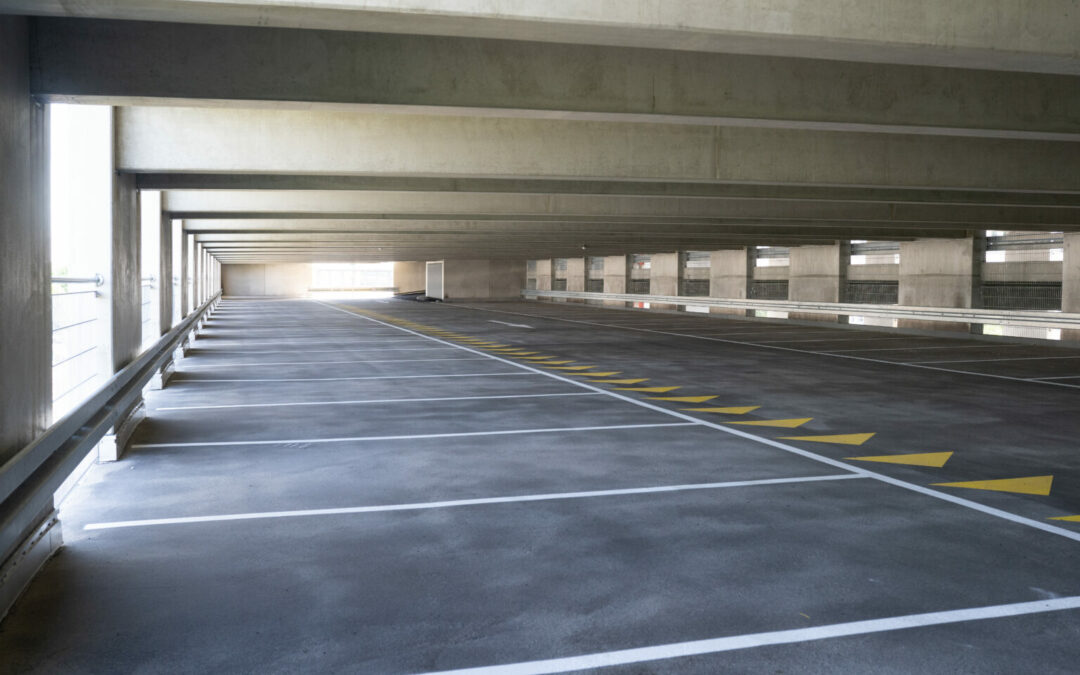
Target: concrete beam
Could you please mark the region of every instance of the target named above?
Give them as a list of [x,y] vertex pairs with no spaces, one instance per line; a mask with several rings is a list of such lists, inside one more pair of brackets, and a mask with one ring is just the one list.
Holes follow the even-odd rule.
[[139,173],[136,181],[140,189],[172,191],[183,190],[357,190],[419,192],[453,192],[614,195],[764,199],[848,202],[935,203],[1022,206],[1080,207],[1080,193],[1022,192],[1006,192],[982,190],[925,190],[857,187],[696,182],[576,179],[572,180],[504,178],[493,177],[449,178],[422,176],[323,175],[275,173],[241,174],[200,173]]
[[35,22],[32,87],[35,95],[54,101],[132,105],[157,101],[174,105],[219,105],[224,102],[305,108],[320,104],[327,107],[548,117],[554,112],[564,119],[683,123],[983,136],[1080,141],[1080,81],[1074,76],[943,68],[601,46],[446,37],[144,22],[41,19]]
[[275,213],[287,213],[292,218],[345,217],[370,220],[395,217],[417,219],[432,216],[470,219],[484,216],[519,217],[526,216],[561,217],[618,216],[622,218],[642,218],[654,222],[666,219],[727,219],[820,220],[835,223],[850,220],[914,226],[921,222],[979,226],[985,229],[1012,229],[1012,225],[1033,225],[1080,229],[1080,208],[925,204],[887,202],[807,201],[694,197],[511,194],[501,193],[482,194],[468,193],[355,191],[243,191],[221,190],[217,191],[171,191],[164,193],[163,208],[175,218],[260,218]]
[[515,0],[408,0],[340,0],[315,4],[307,0],[205,0],[101,0],[91,3],[74,3],[67,0],[0,0],[0,8],[15,13],[136,20],[154,19],[179,22],[461,36],[584,44],[638,46],[684,50],[788,56],[824,59],[1043,72],[1079,73],[1076,35],[1080,33],[1080,18],[1068,0],[908,0],[902,3],[854,4],[847,0],[818,0],[813,3],[772,0],[757,2],[661,2],[642,0],[608,3],[583,3],[577,0],[547,0],[542,3],[525,3]]
[[524,119],[467,118],[312,111],[137,107],[120,110],[120,170],[132,172],[273,172],[388,175],[545,177],[661,180],[740,181],[829,185],[1015,190],[1080,191],[1080,156],[1072,143],[752,128]]

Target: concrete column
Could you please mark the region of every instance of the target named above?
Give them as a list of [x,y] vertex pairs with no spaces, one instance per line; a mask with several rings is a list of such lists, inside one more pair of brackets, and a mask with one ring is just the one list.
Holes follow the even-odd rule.
[[[624,255],[604,256],[603,293],[611,293],[626,294],[629,275],[629,257]],[[627,303],[620,301],[603,300],[603,305],[624,307]]]
[[180,283],[180,291],[181,319],[185,318],[190,312],[190,301],[188,291],[189,280],[191,279],[190,250],[190,236],[184,230],[181,222],[181,250]]
[[[746,299],[750,297],[750,285],[753,279],[755,261],[753,248],[745,247],[740,249],[712,251],[710,263],[710,296],[715,298]],[[747,310],[712,307],[710,313],[747,316]]]
[[136,358],[140,351],[142,323],[141,310],[141,234],[138,198],[134,174],[113,174],[113,209],[110,284],[112,339],[112,368],[115,373]]
[[[789,285],[789,299],[795,301],[820,302],[841,302],[846,285],[846,278],[850,247],[847,243],[821,246],[807,246],[791,247],[790,252]],[[811,314],[794,312],[789,315],[791,319],[846,322],[846,317],[834,315]]]
[[552,259],[536,260],[536,272],[537,290],[552,290],[553,268]]
[[[981,264],[985,249],[984,237],[969,237],[962,239],[922,239],[910,242],[901,242],[898,293],[899,306],[970,308],[981,305]],[[900,320],[898,326],[910,328],[979,332],[982,326],[960,323],[931,322],[912,320]]]
[[[651,258],[650,281],[650,294],[675,296],[679,294],[681,271],[679,252],[673,253],[661,253],[653,254]],[[651,305],[651,309],[673,310],[677,308],[677,305],[662,303],[655,303]]]
[[195,243],[193,260],[194,264],[194,268],[192,272],[192,277],[194,285],[192,300],[192,311],[196,310],[202,303],[202,263],[202,247],[200,243]]
[[[1080,233],[1065,233],[1064,238],[1064,251],[1062,271],[1062,311],[1069,313],[1080,313]],[[1080,330],[1062,330],[1062,340],[1080,342]]]
[[426,284],[425,273],[426,263],[422,261],[408,261],[404,262],[394,262],[393,273],[394,284],[397,288],[399,293],[406,293],[418,291],[422,292]]
[[586,287],[586,258],[567,258],[567,291],[584,292]]
[[[15,454],[48,426],[51,415],[51,320],[49,208],[49,149],[48,108],[32,101],[29,91],[28,34],[27,20],[22,17],[0,16],[0,346],[0,458],[0,463]],[[1,563],[5,552],[0,551]]]
[[477,300],[520,300],[526,277],[526,262],[521,260],[492,259],[494,260],[444,260],[444,300],[448,302],[461,302]]
[[160,215],[159,239],[160,243],[158,272],[159,324],[159,332],[163,335],[171,329],[173,312],[173,243],[172,220],[163,210]]

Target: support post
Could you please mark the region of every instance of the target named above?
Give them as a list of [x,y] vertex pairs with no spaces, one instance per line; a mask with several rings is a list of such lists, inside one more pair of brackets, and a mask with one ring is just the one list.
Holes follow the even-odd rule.
[[[985,252],[985,239],[982,235],[958,239],[921,239],[910,242],[901,242],[898,293],[899,305],[906,306],[970,308],[981,306],[981,265]],[[899,320],[898,327],[981,333],[981,324],[930,322],[914,320]]]
[[[755,259],[753,253],[755,249],[747,247],[737,249],[712,251],[710,259],[710,297],[733,299],[746,299],[750,297],[750,287],[753,277]],[[712,307],[710,313],[743,316],[748,315],[748,310]]]
[[[790,252],[789,287],[789,299],[796,301],[825,302],[842,302],[846,284],[847,268],[850,256],[850,245],[845,242],[831,245],[792,247]],[[842,315],[792,313],[789,318],[801,320],[847,322],[847,317]]]

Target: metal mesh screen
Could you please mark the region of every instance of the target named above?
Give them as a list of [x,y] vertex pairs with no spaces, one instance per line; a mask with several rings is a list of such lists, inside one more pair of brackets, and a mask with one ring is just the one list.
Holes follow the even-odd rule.
[[604,283],[603,279],[593,279],[591,278],[586,280],[586,292],[592,292],[599,293],[604,291]]
[[752,280],[749,290],[751,299],[774,300],[788,300],[788,280]]
[[710,291],[710,283],[709,279],[684,279],[681,281],[679,294],[683,296],[702,297],[708,296]]
[[983,308],[991,309],[1042,310],[1060,310],[1062,299],[1062,284],[1055,282],[984,282],[981,287]]
[[845,301],[851,303],[874,304],[898,304],[898,289],[899,285],[897,281],[847,281]]
[[648,278],[642,279],[632,279],[634,278],[628,280],[627,285],[627,292],[631,294],[648,294],[650,290],[650,281]]
[[563,291],[567,290],[567,278],[554,278],[552,281],[552,290]]

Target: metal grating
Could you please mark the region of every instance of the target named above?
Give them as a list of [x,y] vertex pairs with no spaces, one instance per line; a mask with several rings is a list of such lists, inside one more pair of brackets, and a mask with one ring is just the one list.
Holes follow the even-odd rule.
[[554,278],[552,281],[552,290],[564,291],[567,290],[567,280],[564,276],[564,278]]
[[636,279],[632,278],[627,281],[627,293],[634,294],[649,294],[650,288],[650,279],[646,278],[642,279]]
[[982,307],[989,309],[1038,310],[1061,310],[1062,296],[1062,284],[1058,282],[985,282],[981,285]]
[[847,281],[845,302],[867,304],[898,304],[898,291],[899,285],[897,281]]
[[750,299],[773,300],[788,300],[788,280],[753,280],[750,285]]
[[598,279],[591,278],[586,280],[586,291],[589,292],[600,293],[604,292],[604,281],[602,278]]
[[680,283],[680,289],[679,294],[683,296],[698,297],[707,297],[710,292],[710,279],[682,279]]

